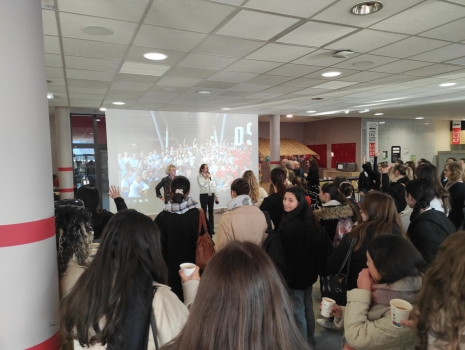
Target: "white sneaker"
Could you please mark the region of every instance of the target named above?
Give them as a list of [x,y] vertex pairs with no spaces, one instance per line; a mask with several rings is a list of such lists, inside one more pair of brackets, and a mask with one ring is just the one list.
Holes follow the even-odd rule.
[[333,319],[317,319],[315,323],[321,327],[334,330],[340,330],[343,328],[341,327],[336,326],[332,320]]

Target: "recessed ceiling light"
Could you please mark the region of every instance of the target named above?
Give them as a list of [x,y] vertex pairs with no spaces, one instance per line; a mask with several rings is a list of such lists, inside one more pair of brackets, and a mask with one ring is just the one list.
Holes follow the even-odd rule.
[[165,87],[161,89],[163,90],[161,91],[168,92],[173,92],[177,91],[177,89],[173,87]]
[[116,105],[123,105],[126,103],[122,102],[114,102],[111,104]]
[[291,118],[294,116],[291,114],[286,115],[287,118]]
[[398,100],[404,99],[407,97],[399,97],[401,98],[397,98],[387,99],[383,100],[373,101],[374,103],[381,102],[386,102]]
[[439,85],[441,87],[447,87],[456,85],[456,83],[444,83]]
[[312,110],[310,110],[305,112],[309,113],[316,113],[316,111]]
[[146,59],[153,60],[163,60],[167,58],[167,55],[159,53],[147,53],[143,55]]
[[380,11],[383,7],[383,3],[379,1],[366,1],[355,5],[350,9],[350,13],[354,14],[355,15],[366,15],[374,13]]
[[47,99],[54,99],[54,97],[53,93],[47,93]]
[[333,72],[327,72],[322,74],[322,76],[327,77],[333,77],[338,76],[342,73],[340,72],[335,71]]
[[98,110],[102,111],[106,111],[106,108],[103,108],[103,107]]
[[209,94],[212,92],[210,91],[205,90],[201,90],[196,93],[203,94]]
[[420,120],[424,119],[424,117],[417,117],[414,119]]
[[369,112],[369,109],[366,109],[362,111],[359,111],[359,113],[365,113]]
[[349,110],[345,110],[345,114],[349,114]]
[[379,122],[379,124],[385,124],[384,120],[383,122]]
[[377,116],[384,115],[384,113],[376,113],[373,115]]
[[82,30],[86,33],[91,35],[102,36],[112,35],[113,34],[113,30],[110,29],[105,27],[94,25],[90,25],[82,28]]
[[372,60],[368,60],[366,61],[360,61],[353,63],[353,66],[362,67],[373,65],[376,62]]
[[221,108],[221,110],[231,110],[231,108],[226,108],[228,107],[224,108]]

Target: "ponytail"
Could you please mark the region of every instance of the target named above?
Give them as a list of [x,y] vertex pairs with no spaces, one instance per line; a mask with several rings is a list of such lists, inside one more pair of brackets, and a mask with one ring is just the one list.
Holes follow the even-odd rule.
[[190,190],[190,182],[186,177],[182,176],[176,176],[171,182],[171,187],[172,201],[173,203],[177,203],[179,204],[183,202],[186,196],[186,195]]
[[414,220],[419,214],[420,210],[428,208],[430,206],[430,202],[435,198],[434,184],[425,178],[420,178],[408,182],[405,189],[407,195],[411,195],[415,199],[416,203],[413,208],[412,213],[410,217],[410,221]]
[[287,189],[286,185],[284,183],[286,180],[286,174],[284,170],[280,168],[276,168],[271,171],[270,176],[270,180],[273,185],[276,186],[277,190],[277,194],[282,198],[284,198],[284,195]]

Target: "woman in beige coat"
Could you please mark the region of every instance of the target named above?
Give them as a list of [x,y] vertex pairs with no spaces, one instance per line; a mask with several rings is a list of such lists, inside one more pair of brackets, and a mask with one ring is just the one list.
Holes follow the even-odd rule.
[[406,327],[398,328],[392,325],[390,310],[390,299],[402,299],[412,303],[416,292],[421,288],[422,280],[422,271],[427,267],[421,255],[407,239],[396,235],[382,235],[373,239],[369,245],[367,255],[367,264],[368,268],[361,271],[357,282],[358,288],[352,290],[347,293],[347,306],[343,307],[335,305],[332,310],[331,316],[335,317],[334,321],[336,325],[344,327],[344,333],[345,349],[370,350],[413,350],[418,342],[418,338],[413,331]]

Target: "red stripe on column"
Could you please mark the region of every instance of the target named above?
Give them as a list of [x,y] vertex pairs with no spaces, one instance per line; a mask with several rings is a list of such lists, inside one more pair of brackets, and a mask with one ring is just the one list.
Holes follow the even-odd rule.
[[73,168],[71,167],[60,167],[59,166],[58,171],[73,171]]
[[74,192],[74,188],[69,188],[61,189],[60,187],[59,191],[62,192]]
[[60,347],[60,339],[58,333],[55,335],[43,342],[27,349],[28,350],[58,350]]
[[0,247],[4,247],[15,246],[32,243],[44,240],[54,236],[55,234],[55,218],[53,215],[52,217],[36,221],[16,224],[4,225],[0,225]]

